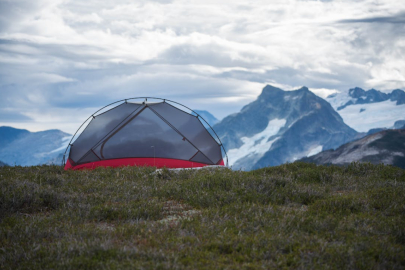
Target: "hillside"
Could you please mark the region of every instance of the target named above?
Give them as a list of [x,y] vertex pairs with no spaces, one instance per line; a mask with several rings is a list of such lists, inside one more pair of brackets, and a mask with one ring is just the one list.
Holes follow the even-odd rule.
[[227,150],[231,166],[235,169],[249,170],[269,166],[276,166],[288,162],[292,162],[302,157],[315,154],[323,150],[335,148],[357,137],[357,132],[345,124],[340,116],[331,106],[328,102],[312,93],[306,87],[293,91],[287,91],[268,85],[263,90],[260,96],[253,102],[247,105],[239,112],[225,118],[213,127],[220,137]]
[[248,172],[221,169],[217,170],[183,171],[177,174],[165,170],[156,175],[153,168],[142,168],[98,169],[94,171],[66,171],[56,166],[28,167],[0,167],[0,269],[275,269],[405,269],[405,220],[404,216],[405,184],[405,171],[394,167],[365,164],[352,164],[347,167],[323,166],[299,163],[285,165]]
[[405,169],[405,129],[400,129],[396,130],[386,130],[375,133],[355,141],[345,144],[334,150],[325,151],[310,157],[302,159],[302,161],[311,162],[318,164],[328,164],[345,165],[355,161],[360,162],[370,162],[374,164],[382,163],[399,167]]

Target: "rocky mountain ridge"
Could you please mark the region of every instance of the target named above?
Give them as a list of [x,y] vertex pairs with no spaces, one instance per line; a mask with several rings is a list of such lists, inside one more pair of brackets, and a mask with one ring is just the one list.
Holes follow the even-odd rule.
[[309,91],[306,86],[294,91],[285,91],[279,88],[267,85],[256,100],[242,108],[240,112],[227,117],[213,127],[228,151],[230,162],[234,169],[240,169],[249,170],[267,166],[274,166],[295,160],[308,155],[314,154],[322,150],[334,148],[355,138],[357,132],[345,124],[340,116],[331,106],[328,102]]
[[[392,101],[396,101],[396,105],[400,105],[405,104],[405,91],[398,89],[393,90],[391,93],[386,93],[379,91],[375,89],[366,90],[356,87],[348,90],[348,95],[351,99],[337,106],[337,112],[351,105],[376,103],[388,100]],[[328,99],[332,99],[332,98],[337,96],[339,94],[334,94],[330,96],[329,95]]]
[[301,161],[319,164],[325,164],[346,165],[352,162],[369,162],[375,164],[384,163],[382,164],[397,166],[405,169],[405,129],[400,129],[396,130],[386,130],[375,133],[355,141],[345,144],[334,150],[324,151],[313,156],[304,158]]
[[347,91],[343,91],[329,96],[326,99],[341,116],[345,123],[357,131],[367,133],[373,130],[378,130],[395,128],[395,123],[398,121],[405,120],[405,91],[398,89],[394,90],[389,93],[386,93],[373,89],[366,91],[358,87],[356,87]]

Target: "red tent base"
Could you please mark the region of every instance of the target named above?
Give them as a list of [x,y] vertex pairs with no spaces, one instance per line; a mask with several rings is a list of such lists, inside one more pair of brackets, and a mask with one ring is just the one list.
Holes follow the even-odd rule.
[[[75,170],[88,169],[94,169],[98,167],[121,167],[128,166],[151,167],[164,168],[162,167],[171,168],[186,168],[201,167],[208,166],[208,164],[205,164],[188,161],[182,160],[173,159],[157,158],[125,158],[121,159],[117,159],[105,160],[94,162],[87,163],[73,166],[69,159],[64,168],[66,170],[71,169]],[[224,165],[223,159],[216,165]]]

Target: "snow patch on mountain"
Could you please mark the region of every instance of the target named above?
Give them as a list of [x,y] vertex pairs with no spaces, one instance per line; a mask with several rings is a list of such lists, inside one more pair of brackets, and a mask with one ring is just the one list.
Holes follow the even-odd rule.
[[356,87],[346,91],[341,91],[338,93],[328,96],[326,99],[341,116],[345,123],[357,131],[362,132],[368,132],[372,130],[388,128],[392,128],[397,121],[404,120],[405,110],[405,93],[403,90],[397,89],[390,92],[383,92],[378,90],[372,89],[366,91],[358,87]]
[[274,119],[269,122],[267,126],[262,132],[258,133],[251,137],[242,137],[241,140],[244,143],[241,147],[234,149],[229,150],[228,154],[229,160],[229,165],[231,166],[236,163],[239,159],[251,156],[253,156],[258,160],[270,149],[272,144],[279,138],[277,137],[270,140],[269,139],[277,134],[281,128],[283,128],[287,122],[286,119]]
[[322,144],[317,146],[313,148],[309,150],[311,151],[307,154],[307,157],[309,157],[317,154],[321,152],[323,148]]
[[343,109],[338,111],[345,123],[354,129],[359,132],[367,132],[371,129],[378,128],[388,128],[393,127],[396,121],[404,119],[405,115],[405,104],[401,105],[396,105],[396,101],[387,100],[382,102],[366,104],[359,104],[348,106]]
[[340,107],[345,105],[346,104],[350,101],[351,101],[354,103],[355,103],[357,99],[356,98],[352,98],[349,94],[348,91],[343,91],[336,93],[329,96],[326,99],[332,106],[335,110]]
[[70,136],[66,136],[61,139],[62,141],[62,146],[56,149],[49,152],[50,153],[62,152],[62,151],[66,150],[67,147],[72,137]]

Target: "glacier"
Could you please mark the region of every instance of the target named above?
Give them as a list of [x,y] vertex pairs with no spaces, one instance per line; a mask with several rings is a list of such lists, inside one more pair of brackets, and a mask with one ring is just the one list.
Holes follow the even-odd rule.
[[241,139],[243,143],[241,147],[229,150],[228,152],[229,162],[230,167],[240,159],[248,156],[252,156],[254,155],[257,160],[261,158],[270,148],[271,146],[278,138],[274,138],[269,141],[269,139],[277,134],[281,128],[283,128],[287,122],[286,119],[274,119],[270,120],[266,128],[262,132],[258,133],[251,137],[242,137]]

